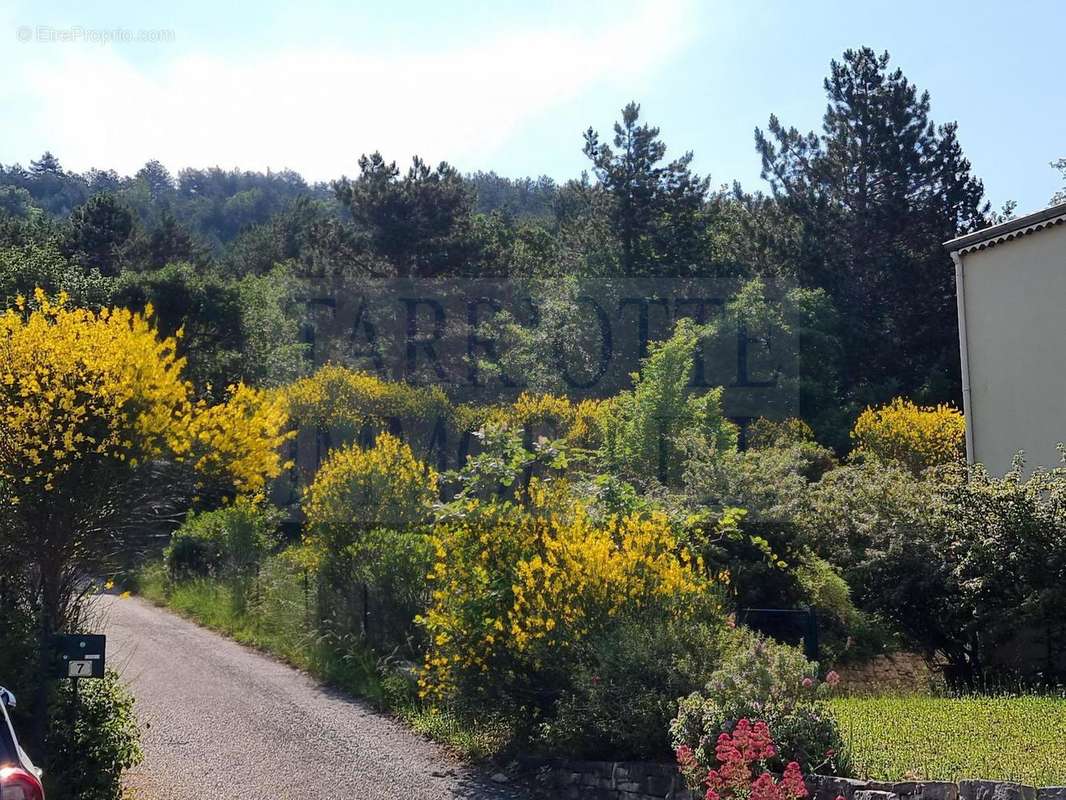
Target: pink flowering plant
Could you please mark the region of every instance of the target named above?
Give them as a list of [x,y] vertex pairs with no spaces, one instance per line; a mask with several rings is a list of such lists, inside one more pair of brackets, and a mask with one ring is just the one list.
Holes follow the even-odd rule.
[[732,733],[720,733],[715,746],[715,764],[709,769],[702,768],[691,748],[686,745],[679,746],[676,751],[677,761],[691,789],[696,793],[705,790],[704,800],[801,800],[809,795],[799,764],[794,761],[787,762],[778,779],[769,771],[768,766],[778,753],[767,724],[763,721],[752,722],[746,718],[739,720]]
[[708,770],[718,761],[718,745],[722,735],[735,735],[742,720],[761,720],[774,732],[776,752],[762,756],[768,768],[780,773],[794,760],[804,772],[847,776],[850,772],[839,727],[826,701],[840,677],[832,671],[820,679],[816,665],[806,660],[798,650],[738,629],[729,654],[712,674],[704,690],[679,700],[678,715],[671,723],[672,742],[677,751],[691,757],[700,770]]

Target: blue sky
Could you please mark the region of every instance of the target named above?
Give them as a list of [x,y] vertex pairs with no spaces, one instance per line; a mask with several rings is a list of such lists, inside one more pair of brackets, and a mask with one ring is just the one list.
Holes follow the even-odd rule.
[[[632,0],[582,3],[395,0],[385,3],[261,0],[253,4],[187,1],[180,8],[134,2],[86,4],[82,2],[6,3],[0,10],[0,98],[6,123],[0,130],[0,163],[27,162],[48,147],[70,168],[111,167],[130,173],[147,159],[158,158],[169,166],[291,167],[316,180],[354,173],[359,153],[376,149],[402,162],[416,152],[432,160],[447,159],[463,170],[494,169],[504,175],[576,176],[585,165],[580,134],[590,125],[606,133],[628,99],[640,101],[647,119],[660,127],[672,153],[694,150],[696,167],[718,184],[739,180],[748,189],[763,188],[751,134],[773,114],[803,130],[818,127],[826,103],[822,85],[831,58],[858,44],[888,50],[910,79],[931,92],[935,120],[958,120],[964,148],[995,206],[1014,198],[1022,211],[1043,207],[1063,182],[1047,162],[1066,155],[1066,112],[1062,84],[1062,41],[1066,25],[1066,4],[1059,0],[897,2]],[[38,41],[37,27],[173,31],[173,41],[114,43]],[[27,27],[34,32],[28,42],[18,40]]]

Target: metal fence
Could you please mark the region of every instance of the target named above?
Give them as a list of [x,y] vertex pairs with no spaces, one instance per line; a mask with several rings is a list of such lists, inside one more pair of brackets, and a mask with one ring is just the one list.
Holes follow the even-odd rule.
[[779,641],[794,645],[803,644],[806,657],[812,661],[817,661],[819,656],[819,625],[815,608],[797,609],[742,608],[737,611],[737,622]]

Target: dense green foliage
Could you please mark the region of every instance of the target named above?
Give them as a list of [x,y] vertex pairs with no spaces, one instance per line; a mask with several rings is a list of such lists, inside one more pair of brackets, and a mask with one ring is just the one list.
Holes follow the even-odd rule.
[[1045,683],[1058,681],[1062,668],[1059,643],[1063,621],[1060,595],[1063,577],[1063,470],[1039,470],[1026,478],[1019,467],[1003,478],[992,478],[982,468],[952,470],[916,476],[907,468],[865,463],[832,471],[813,489],[811,516],[816,547],[839,568],[856,593],[858,605],[891,621],[912,647],[949,665],[948,678],[973,687],[1020,679]]
[[127,688],[121,684],[118,673],[110,670],[102,681],[82,681],[76,698],[69,682],[61,682],[55,693],[47,744],[48,759],[43,763],[46,792],[49,798],[87,800],[116,800],[124,795],[121,780],[124,770],[141,762],[142,754],[139,744],[139,729],[134,713],[134,698]]
[[178,530],[174,532],[164,555],[168,575],[177,580],[194,577],[246,577],[270,550],[277,537],[278,514],[274,509],[240,498],[235,504],[212,511],[190,515]]
[[[928,99],[882,56],[864,47],[831,62],[822,132],[803,135],[774,119],[755,139],[771,194],[712,188],[687,153],[675,158],[634,102],[625,107],[608,143],[591,127],[583,138],[591,172],[571,181],[512,179],[414,160],[406,172],[378,152],[358,158],[358,175],[312,186],[296,174],[187,169],[175,176],[153,161],[129,178],[109,172],[70,173],[49,152],[26,168],[0,165],[0,305],[34,309],[48,302],[33,292],[66,293],[75,308],[147,310],[173,344],[182,397],[200,411],[245,382],[292,422],[294,469],[265,496],[239,501],[197,483],[203,513],[187,514],[194,488],[155,527],[173,533],[163,569],[146,570],[142,590],[203,622],[391,708],[422,729],[481,753],[512,744],[601,758],[658,758],[669,752],[671,717],[675,743],[689,743],[708,768],[715,738],[745,716],[768,722],[782,754],[811,769],[897,773],[896,753],[855,737],[849,751],[817,689],[817,669],[792,648],[729,630],[730,614],[747,607],[816,608],[822,623],[822,657],[839,664],[903,646],[948,666],[948,678],[974,686],[1003,677],[1061,680],[1065,572],[1063,470],[995,479],[957,463],[962,437],[959,390],[952,270],[940,243],[994,219],[951,124],[935,124]],[[456,322],[423,303],[433,320],[373,318],[343,304],[364,287],[429,281],[465,303],[460,362],[470,387],[500,390],[470,402],[433,357],[454,339]],[[30,682],[37,617],[12,537],[0,536],[1,669]],[[112,792],[121,767],[135,760],[128,700],[110,680],[85,700],[85,714],[112,733],[91,754]],[[781,395],[760,411],[736,411],[735,398],[761,385],[746,369],[761,357]],[[222,418],[195,440],[216,460],[242,435]],[[596,326],[616,310],[633,311],[638,340],[614,343]],[[376,327],[396,323],[405,334],[398,372],[386,369]],[[505,310],[458,287],[490,284],[524,300]],[[715,357],[735,367],[735,382],[704,371]],[[614,347],[632,350],[630,366],[610,372]],[[932,774],[964,767],[913,758]],[[1007,762],[958,761],[1007,774]],[[81,744],[53,738],[57,754]]]
[[845,52],[841,61],[833,61],[825,86],[829,101],[821,133],[802,134],[771,116],[767,132],[756,131],[756,142],[775,196],[799,223],[794,276],[803,285],[824,288],[839,314],[842,390],[839,401],[861,407],[900,394],[933,402],[955,399],[959,391],[957,326],[952,274],[941,244],[961,232],[987,225],[989,209],[980,180],[972,176],[953,122],[938,126],[929,118],[930,98],[889,64],[889,55],[862,48]]
[[620,394],[605,413],[605,462],[611,471],[630,480],[645,482],[650,478],[667,485],[675,485],[680,480],[686,452],[695,451],[715,454],[735,450],[737,443],[736,427],[723,417],[720,387],[701,394],[689,391],[693,357],[699,339],[696,327],[687,319],[683,319],[670,339],[653,345],[632,391]]

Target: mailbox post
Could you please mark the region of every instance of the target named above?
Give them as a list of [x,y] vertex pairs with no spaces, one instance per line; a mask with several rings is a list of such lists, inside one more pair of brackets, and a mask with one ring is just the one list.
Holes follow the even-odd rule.
[[82,679],[104,678],[105,670],[106,636],[97,634],[57,634],[53,641],[53,650],[55,654],[55,676],[59,678],[68,678],[72,681],[73,697],[73,713],[76,714],[78,702],[78,684]]

